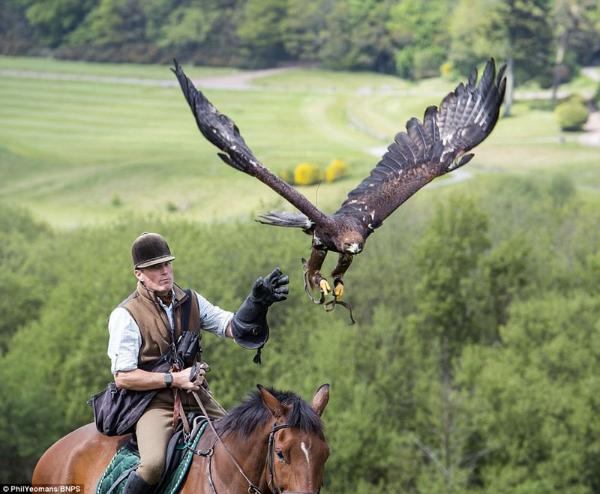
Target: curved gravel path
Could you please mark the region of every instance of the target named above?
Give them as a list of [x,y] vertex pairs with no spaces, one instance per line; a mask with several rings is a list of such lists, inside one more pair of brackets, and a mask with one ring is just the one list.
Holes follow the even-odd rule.
[[[0,77],[7,77],[37,79],[67,81],[79,81],[112,84],[137,85],[161,87],[175,87],[179,84],[176,79],[150,79],[116,76],[102,76],[82,74],[52,72],[48,71],[36,71],[12,69],[0,69]],[[248,90],[253,87],[251,83],[255,79],[284,72],[293,68],[276,68],[271,69],[244,71],[226,75],[199,77],[192,79],[194,83],[204,88],[219,89]]]

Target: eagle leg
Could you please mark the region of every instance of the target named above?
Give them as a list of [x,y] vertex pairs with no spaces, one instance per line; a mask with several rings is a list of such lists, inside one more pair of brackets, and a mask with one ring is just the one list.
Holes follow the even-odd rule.
[[331,288],[328,282],[321,274],[320,270],[327,255],[327,249],[319,249],[312,247],[311,255],[306,265],[306,274],[311,290],[318,286],[323,295],[327,295],[331,292]]
[[344,288],[343,277],[345,273],[351,264],[353,260],[353,255],[346,253],[340,253],[337,264],[335,268],[331,274],[333,278],[334,282],[334,295],[336,299],[342,299],[344,292]]

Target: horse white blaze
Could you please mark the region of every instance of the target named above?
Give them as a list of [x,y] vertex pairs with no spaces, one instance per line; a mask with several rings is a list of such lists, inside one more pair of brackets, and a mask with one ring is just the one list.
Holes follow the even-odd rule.
[[308,449],[303,441],[302,441],[300,445],[301,449],[303,452],[305,456],[307,461],[307,465],[310,466],[310,461]]

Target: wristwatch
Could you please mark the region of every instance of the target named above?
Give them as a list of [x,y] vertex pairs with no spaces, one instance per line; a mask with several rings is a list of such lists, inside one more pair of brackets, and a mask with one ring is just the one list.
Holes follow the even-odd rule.
[[172,386],[173,380],[173,375],[170,373],[164,373],[163,376],[166,387],[169,388]]

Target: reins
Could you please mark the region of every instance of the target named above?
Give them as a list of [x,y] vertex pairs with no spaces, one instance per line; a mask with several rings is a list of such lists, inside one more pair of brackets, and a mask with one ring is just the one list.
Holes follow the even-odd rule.
[[[215,442],[211,448],[205,452],[194,451],[195,454],[209,458],[208,471],[208,480],[214,494],[218,494],[212,476],[212,461],[214,450],[214,445],[217,441],[221,443],[222,447],[245,480],[248,485],[248,494],[263,494],[257,486],[250,480],[225,444],[216,430],[204,407],[200,398],[196,392],[192,391],[191,393],[197,402],[209,425],[215,437]],[[274,423],[268,438],[267,458],[266,461],[269,469],[270,485],[270,489],[277,494],[316,494],[313,492],[281,491],[275,481],[275,453],[274,449],[275,435],[278,431],[289,427],[288,423],[280,424]]]

